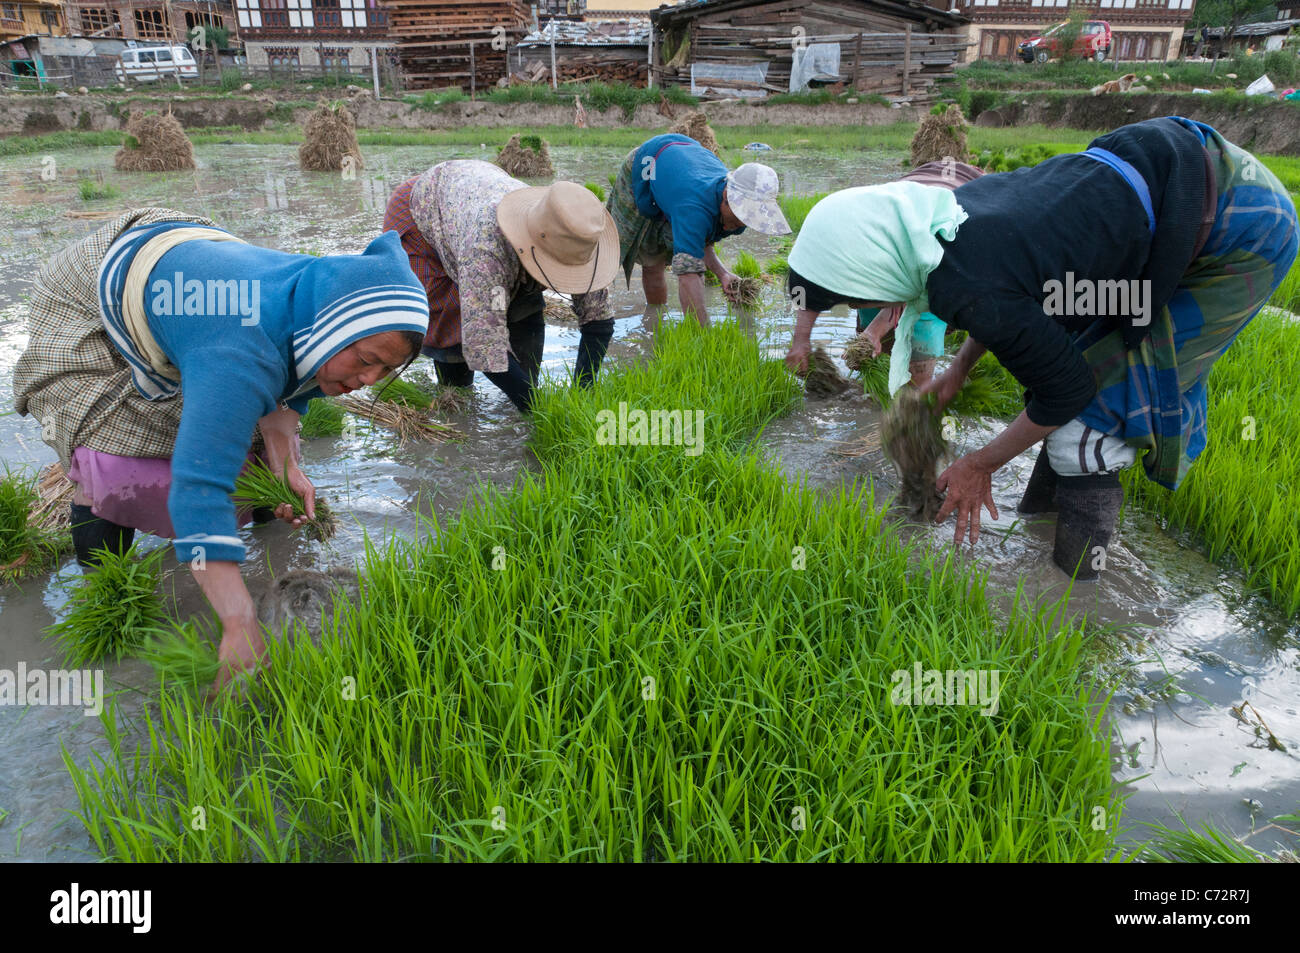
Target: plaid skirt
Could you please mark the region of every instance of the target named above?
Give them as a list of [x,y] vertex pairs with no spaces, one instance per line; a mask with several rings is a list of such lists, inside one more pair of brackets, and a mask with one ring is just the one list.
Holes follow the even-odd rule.
[[14,407],[19,415],[33,415],[41,425],[43,441],[54,449],[65,472],[71,469],[74,449],[80,446],[124,457],[170,458],[183,412],[181,396],[153,402],[145,399],[133,385],[129,366],[110,340],[102,322],[97,285],[98,269],[112,242],[128,228],[163,222],[191,222],[216,227],[209,219],[161,208],[142,208],[124,214],[82,240],[60,251],[41,269],[32,292],[28,324],[29,344],[15,366],[13,379]]
[[618,174],[606,202],[606,206],[618,229],[621,258],[626,281],[629,286],[634,266],[646,259],[653,261],[661,259],[666,263],[671,259],[673,244],[671,226],[667,219],[652,220],[641,214],[635,202],[634,191],[636,168],[636,149],[629,153]]
[[1191,264],[1167,306],[1152,318],[1151,333],[1136,350],[1126,349],[1120,333],[1102,321],[1075,336],[1099,386],[1096,396],[1079,418],[1089,427],[1124,439],[1130,446],[1147,451],[1142,461],[1148,478],[1174,490],[1207,444],[1207,377],[1215,361],[1270,298],[1296,259],[1298,241],[1296,209],[1286,189],[1264,164],[1204,124],[1181,120],[1203,136],[1217,179],[1218,199],[1216,221],[1198,257]]

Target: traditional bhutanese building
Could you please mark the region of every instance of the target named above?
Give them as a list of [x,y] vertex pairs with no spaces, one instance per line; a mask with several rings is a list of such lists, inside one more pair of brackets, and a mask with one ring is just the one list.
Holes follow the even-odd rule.
[[116,38],[135,41],[140,44],[186,44],[194,28],[200,26],[220,27],[228,30],[233,38],[235,21],[231,0],[67,0],[69,33],[76,36]]
[[238,21],[238,29],[250,66],[292,69],[299,66],[353,69],[370,65],[372,52],[377,51],[381,58],[394,59],[394,45],[390,37],[390,13],[378,0],[234,0]]
[[0,42],[33,35],[48,35],[61,36],[67,34],[66,22],[63,0],[0,0]]
[[1066,0],[955,0],[954,10],[971,18],[968,59],[1015,60],[1017,44],[1066,19],[1071,11],[1082,10],[1091,19],[1108,21],[1112,31],[1111,58],[1123,61],[1140,60],[1171,60],[1177,58],[1184,29],[1192,14],[1195,0],[1089,0],[1085,2]]

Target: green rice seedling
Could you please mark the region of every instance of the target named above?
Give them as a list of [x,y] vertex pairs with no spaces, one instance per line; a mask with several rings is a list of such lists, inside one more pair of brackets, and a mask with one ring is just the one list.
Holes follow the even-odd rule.
[[1151,825],[1154,835],[1153,840],[1137,852],[1136,859],[1151,863],[1258,863],[1269,859],[1264,855],[1239,841],[1222,834],[1206,824],[1199,830],[1187,827],[1182,830],[1173,829],[1161,824]]
[[592,182],[585,183],[585,187],[593,193],[602,203],[606,201],[606,189],[598,183]]
[[317,398],[310,401],[308,411],[300,420],[300,435],[306,439],[314,439],[322,437],[337,437],[343,433],[345,413],[337,404],[327,398]]
[[766,274],[778,276],[783,276],[788,275],[789,271],[788,262],[786,256],[783,255],[770,258],[763,266],[763,270]]
[[400,377],[392,377],[381,382],[370,389],[378,400],[401,405],[419,410],[427,410],[431,402],[431,396],[415,384]]
[[[147,743],[128,742],[121,715],[105,711],[105,749],[87,762],[65,755],[81,804],[78,815],[103,858],[118,860],[367,860],[655,860],[1099,861],[1114,851],[1110,832],[1093,830],[1091,806],[1121,815],[1089,684],[1078,673],[1084,633],[1055,606],[1039,609],[1022,600],[998,614],[982,580],[957,558],[908,546],[883,520],[867,483],[822,494],[786,482],[752,443],[765,424],[799,403],[799,384],[734,322],[703,329],[686,322],[659,329],[654,359],[611,368],[589,389],[545,385],[537,394],[533,447],[542,469],[522,474],[509,492],[491,488],[457,516],[367,552],[363,598],[331,620],[320,645],[272,643],[255,706],[228,697],[208,706],[188,692],[166,693],[135,722]],[[1000,671],[1000,705],[929,704],[897,689],[915,669]],[[694,440],[604,440],[621,403],[632,410],[691,411]],[[186,819],[191,804],[208,804],[206,831],[193,831]]]
[[797,236],[807,215],[816,204],[829,193],[818,193],[809,195],[788,195],[779,197],[778,202],[791,229],[791,238]]
[[34,512],[39,509],[41,500],[34,480],[20,472],[6,468],[4,475],[0,480],[0,582],[18,579],[27,574],[41,571],[49,567],[69,542],[65,534],[44,529],[31,519]]
[[81,199],[87,202],[115,198],[120,194],[118,189],[110,183],[98,182],[88,179],[78,181],[78,189]]
[[121,554],[102,550],[100,563],[95,571],[85,576],[71,593],[68,614],[50,629],[69,664],[78,667],[111,659],[120,660],[138,647],[147,632],[163,622],[166,616],[162,601],[157,591],[166,547],[160,547],[142,556],[136,544]]
[[[294,515],[305,514],[305,503],[301,495],[291,489],[286,478],[273,472],[265,462],[258,460],[247,464],[236,481],[233,498],[236,502],[249,507],[275,509],[285,503],[292,505]],[[323,541],[330,539],[337,532],[337,518],[323,497],[318,496],[315,501],[315,518],[305,521],[302,527],[315,539]]]
[[1300,325],[1287,313],[1264,310],[1250,322],[1212,369],[1207,382],[1209,411],[1207,445],[1175,492],[1148,481],[1139,466],[1124,473],[1128,500],[1163,517],[1172,528],[1192,530],[1212,560],[1227,558],[1241,569],[1249,584],[1267,592],[1276,604],[1291,614],[1300,609],[1300,499],[1300,417],[1293,411],[1300,403]]
[[1024,388],[997,360],[991,353],[985,353],[973,366],[964,385],[950,404],[951,411],[959,415],[972,416],[991,416],[1005,419],[1017,417],[1024,408]]
[[155,629],[144,637],[137,655],[154,669],[163,687],[178,687],[185,691],[196,692],[206,690],[216,679],[220,666],[215,646],[211,640],[204,636],[192,621],[166,628]]
[[736,263],[733,269],[734,273],[741,277],[756,278],[761,278],[763,273],[760,265],[755,256],[743,250],[739,255]]
[[739,303],[742,308],[752,309],[760,302],[762,288],[766,281],[757,259],[751,254],[742,250],[733,269],[739,280]]

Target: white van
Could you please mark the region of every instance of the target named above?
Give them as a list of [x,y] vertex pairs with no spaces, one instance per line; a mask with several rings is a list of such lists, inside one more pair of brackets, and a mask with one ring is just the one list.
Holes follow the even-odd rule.
[[198,67],[190,49],[182,44],[173,46],[139,47],[123,50],[114,69],[118,81],[125,83],[129,78],[141,82],[150,82],[165,76],[179,76],[183,78],[194,78],[198,76]]

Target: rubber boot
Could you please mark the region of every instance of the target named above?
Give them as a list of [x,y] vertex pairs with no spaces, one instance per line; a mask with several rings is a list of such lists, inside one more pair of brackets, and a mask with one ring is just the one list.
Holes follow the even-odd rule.
[[1062,571],[1080,580],[1094,580],[1104,565],[1123,499],[1123,492],[1118,473],[1072,477],[1058,477],[1056,495],[1058,513],[1053,560]]
[[1022,515],[1031,515],[1056,512],[1058,508],[1056,502],[1057,476],[1050,464],[1045,444],[1041,449],[1030,477],[1024,494],[1017,507],[1017,512]]
[[125,553],[133,543],[135,532],[134,528],[121,526],[93,514],[90,506],[71,504],[71,534],[78,564],[84,568],[96,568],[100,563],[101,554],[97,550],[106,549],[117,554]]

